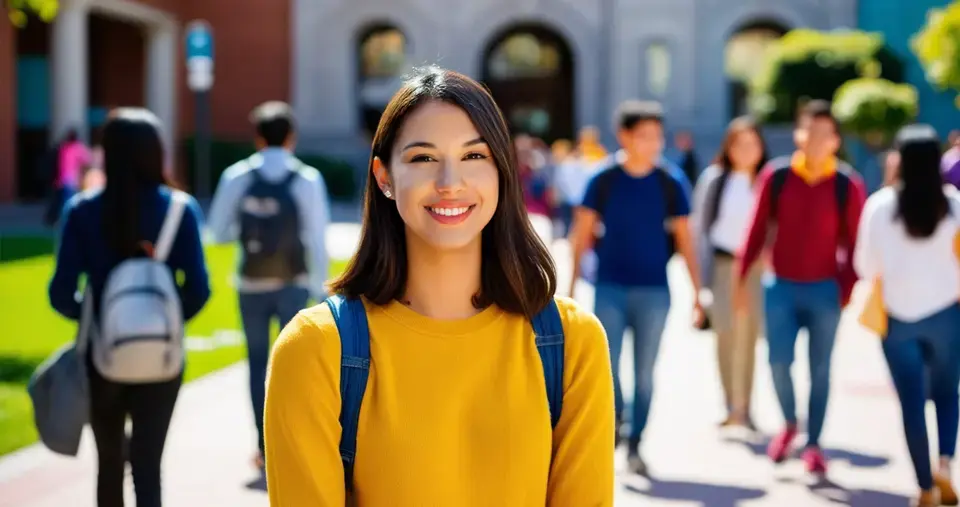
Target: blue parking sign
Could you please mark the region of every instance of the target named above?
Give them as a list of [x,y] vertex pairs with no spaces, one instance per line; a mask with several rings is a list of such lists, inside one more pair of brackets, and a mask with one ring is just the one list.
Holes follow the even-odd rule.
[[202,20],[197,20],[189,23],[186,28],[186,57],[188,61],[198,58],[213,60],[214,45],[211,27],[208,23]]

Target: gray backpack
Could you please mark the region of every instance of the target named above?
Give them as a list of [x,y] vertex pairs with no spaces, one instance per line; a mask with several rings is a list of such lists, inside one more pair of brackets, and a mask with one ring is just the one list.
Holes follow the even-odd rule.
[[172,271],[165,263],[177,234],[188,196],[182,192],[173,191],[170,204],[156,243],[153,257],[133,258],[123,261],[109,273],[102,295],[98,329],[91,342],[93,363],[100,374],[105,378],[118,383],[147,383],[168,381],[180,374],[184,359],[184,326],[180,296]]

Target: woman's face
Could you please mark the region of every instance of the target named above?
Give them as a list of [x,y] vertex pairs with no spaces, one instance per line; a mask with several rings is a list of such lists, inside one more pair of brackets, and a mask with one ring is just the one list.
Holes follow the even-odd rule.
[[459,107],[444,102],[434,101],[423,104],[406,118],[392,149],[390,166],[385,168],[378,158],[374,163],[374,172],[381,189],[389,189],[409,234],[436,249],[459,249],[478,241],[483,228],[489,223],[497,207],[499,190],[498,170],[489,147],[482,138],[468,115]]
[[763,149],[762,142],[758,134],[752,130],[746,130],[737,134],[730,146],[729,151],[729,158],[734,168],[755,168],[761,161],[763,154]]

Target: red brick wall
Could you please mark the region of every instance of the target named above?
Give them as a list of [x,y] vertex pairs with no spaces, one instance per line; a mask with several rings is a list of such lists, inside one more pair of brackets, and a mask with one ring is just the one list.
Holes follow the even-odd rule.
[[[185,24],[193,19],[205,19],[212,25],[215,42],[215,81],[211,93],[212,125],[215,137],[227,139],[248,139],[253,135],[248,119],[249,111],[265,100],[289,100],[291,61],[290,0],[203,0],[205,1],[182,1],[178,17]],[[180,136],[190,136],[193,131],[193,95],[186,86],[185,77],[180,80]],[[179,65],[185,69],[182,57]],[[157,0],[148,3],[162,3]]]
[[8,202],[13,199],[16,189],[16,109],[15,105],[16,87],[15,73],[16,49],[16,35],[15,30],[5,15],[0,17],[0,202]]

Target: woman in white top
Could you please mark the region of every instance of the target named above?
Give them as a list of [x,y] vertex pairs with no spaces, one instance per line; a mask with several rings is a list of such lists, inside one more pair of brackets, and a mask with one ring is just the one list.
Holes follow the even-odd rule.
[[[935,131],[927,125],[913,125],[902,130],[897,137],[901,162],[898,180],[894,185],[881,189],[868,199],[862,215],[854,261],[856,269],[864,280],[882,279],[884,303],[889,316],[887,336],[883,343],[883,349],[901,404],[904,431],[921,492],[917,506],[958,505],[958,499],[950,480],[950,461],[954,454],[958,435],[958,386],[960,378],[960,264],[957,251],[960,228],[960,197],[955,190],[945,187],[939,168],[940,144]],[[924,406],[929,391],[936,407],[940,463],[936,473],[932,474]]]
[[720,426],[740,425],[754,429],[749,413],[755,362],[755,344],[761,328],[763,311],[761,283],[762,263],[757,263],[750,275],[748,284],[749,310],[741,319],[733,302],[735,256],[749,228],[754,200],[754,179],[767,161],[766,146],[756,123],[747,116],[732,120],[728,127],[720,150],[713,163],[699,177],[694,190],[692,226],[698,239],[702,284],[712,292],[712,302],[709,314],[711,323],[717,334],[717,360],[726,402],[727,416]]

